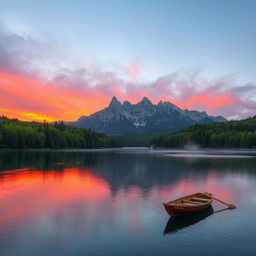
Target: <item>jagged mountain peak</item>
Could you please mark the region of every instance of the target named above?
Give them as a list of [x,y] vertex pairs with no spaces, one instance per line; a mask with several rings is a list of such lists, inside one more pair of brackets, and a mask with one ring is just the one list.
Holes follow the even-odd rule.
[[115,107],[121,107],[121,105],[122,105],[120,101],[118,101],[118,99],[114,96],[111,101],[108,107],[110,108]]
[[141,102],[142,103],[145,105],[153,105],[151,101],[146,97],[144,97]]
[[124,101],[122,105],[122,106],[124,109],[128,109],[132,107],[132,104],[128,101]]
[[183,110],[182,110],[178,107],[170,102],[163,102],[162,100],[156,105],[157,107],[157,108],[162,110],[163,109],[167,110],[176,111],[183,112]]
[[70,122],[69,124],[80,127],[89,128],[99,132],[110,134],[142,133],[143,132],[154,134],[160,134],[177,131],[181,129],[197,123],[210,123],[214,122],[225,121],[225,118],[221,117],[208,116],[207,113],[194,110],[182,110],[175,105],[169,102],[164,102],[160,101],[157,105],[154,104],[146,97],[136,104],[132,104],[128,101],[124,101],[123,104],[114,96],[111,101],[108,107],[89,116],[85,116],[74,122]]
[[123,103],[123,105],[133,105],[128,101],[126,99]]

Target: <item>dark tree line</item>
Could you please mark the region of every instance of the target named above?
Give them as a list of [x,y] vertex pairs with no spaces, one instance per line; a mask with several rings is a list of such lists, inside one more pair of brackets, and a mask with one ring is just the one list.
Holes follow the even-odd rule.
[[66,125],[62,122],[58,122],[51,124],[45,121],[43,123],[33,122],[28,122],[22,121],[15,119],[10,119],[4,116],[0,117],[0,148],[19,148],[23,149],[28,148],[56,148],[54,149],[63,148],[97,148],[116,147],[120,147],[121,143],[116,139],[107,136],[101,133],[97,133],[89,129],[78,128]]
[[161,136],[157,137],[152,140],[152,144],[157,147],[170,148],[179,148],[183,147],[188,144],[194,143],[202,147],[223,148],[256,148],[256,115],[255,117],[246,119],[245,120],[224,122],[202,125],[194,125],[183,130],[179,132]]

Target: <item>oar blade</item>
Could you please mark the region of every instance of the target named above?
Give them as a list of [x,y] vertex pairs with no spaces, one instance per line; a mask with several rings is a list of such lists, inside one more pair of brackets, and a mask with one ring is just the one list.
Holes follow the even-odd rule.
[[237,207],[235,205],[227,203],[219,199],[212,196],[212,194],[207,193],[203,193],[204,195],[215,200],[228,206],[229,209],[236,209]]

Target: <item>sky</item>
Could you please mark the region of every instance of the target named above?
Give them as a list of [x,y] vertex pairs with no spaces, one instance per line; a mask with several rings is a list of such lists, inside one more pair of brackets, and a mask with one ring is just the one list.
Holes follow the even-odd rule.
[[0,114],[25,120],[47,121],[62,120],[73,121],[84,115],[88,115],[100,110],[108,105],[114,95],[121,101],[128,100],[135,104],[146,96],[156,105],[160,100],[172,102],[182,109],[194,109],[206,112],[210,115],[221,115],[229,119],[239,119],[256,115],[256,1],[252,0],[146,0],[92,0],[60,0],[0,0]]

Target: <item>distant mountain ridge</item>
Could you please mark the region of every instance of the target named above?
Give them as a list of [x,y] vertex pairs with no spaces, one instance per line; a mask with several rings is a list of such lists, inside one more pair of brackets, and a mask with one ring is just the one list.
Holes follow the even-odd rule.
[[169,102],[163,102],[161,101],[157,104],[153,104],[148,98],[144,97],[141,101],[136,104],[132,104],[128,101],[124,101],[123,104],[115,97],[113,97],[108,107],[89,116],[82,116],[76,121],[66,123],[70,125],[85,128],[89,128],[95,131],[104,133],[109,135],[132,134],[148,133],[153,134],[161,134],[178,131],[183,128],[187,127],[194,124],[206,124],[216,122],[222,122],[227,121],[223,116],[209,116],[205,111],[201,112],[194,110],[182,110],[175,105]]

